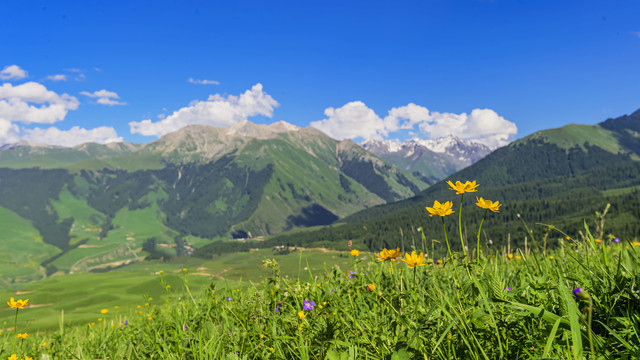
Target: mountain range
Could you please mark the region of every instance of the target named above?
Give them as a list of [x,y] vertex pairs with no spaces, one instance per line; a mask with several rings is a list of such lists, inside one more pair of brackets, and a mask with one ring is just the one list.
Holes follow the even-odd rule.
[[5,257],[6,268],[20,269],[7,278],[20,280],[25,262],[37,273],[93,270],[116,266],[138,260],[151,253],[157,256],[184,255],[216,239],[260,237],[302,227],[325,225],[365,208],[414,196],[429,185],[420,179],[382,160],[350,140],[338,141],[311,127],[302,128],[283,122],[263,126],[245,121],[226,128],[191,125],[147,144],[116,143],[104,145],[89,143],[69,148],[22,143],[4,146],[0,154],[0,216],[5,219],[4,228],[13,228],[0,237],[0,253],[17,255]]
[[430,183],[434,183],[476,162],[490,153],[491,149],[481,143],[463,140],[451,135],[433,140],[413,139],[401,142],[392,140],[378,140],[368,139],[361,143],[365,149],[375,154],[384,160]]

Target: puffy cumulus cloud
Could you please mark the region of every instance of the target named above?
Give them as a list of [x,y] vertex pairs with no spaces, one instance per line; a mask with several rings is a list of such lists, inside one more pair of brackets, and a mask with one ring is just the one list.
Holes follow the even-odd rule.
[[384,120],[379,117],[373,110],[369,108],[361,101],[355,101],[348,103],[337,109],[332,107],[327,108],[324,112],[327,117],[323,120],[311,122],[310,125],[336,139],[351,139],[359,137],[366,138],[380,138],[387,135],[388,131]]
[[214,80],[200,79],[189,78],[188,81],[189,83],[205,85],[217,85],[221,84],[219,82]]
[[28,76],[27,72],[16,65],[9,65],[11,66],[7,66],[1,71],[0,72],[0,79],[2,80],[17,79],[22,79],[27,77]]
[[127,103],[118,101],[119,97],[117,93],[103,89],[92,93],[83,90],[80,94],[93,98],[97,98],[96,103],[104,105],[124,105]]
[[20,138],[29,142],[53,145],[57,145],[70,147],[84,143],[93,142],[103,144],[114,142],[122,142],[123,138],[118,136],[114,128],[103,126],[91,129],[86,129],[75,126],[68,130],[61,130],[55,127],[50,127],[46,129],[37,128],[23,130]]
[[428,134],[430,138],[436,138],[449,135],[453,135],[468,140],[480,142],[488,146],[493,149],[507,144],[512,141],[517,133],[517,126],[512,122],[508,121],[491,109],[474,109],[468,114],[439,113],[435,112],[431,114],[431,118],[427,122],[422,122],[418,125],[422,133]]
[[67,76],[63,74],[56,74],[54,75],[50,75],[45,78],[47,80],[56,82],[59,81],[67,81]]
[[378,139],[385,138],[400,130],[408,130],[412,136],[430,139],[451,135],[467,140],[480,142],[492,148],[496,148],[507,144],[512,141],[517,133],[517,126],[512,122],[508,121],[491,109],[475,109],[469,114],[464,113],[460,114],[431,112],[425,107],[411,103],[405,106],[392,108],[384,118],[379,117],[375,112],[360,101],[354,101],[347,104],[337,109],[330,107],[325,110],[326,119],[312,122],[311,125],[337,139],[354,138],[371,138]]
[[63,120],[69,111],[77,109],[79,104],[78,100],[74,97],[67,94],[60,95],[52,91],[46,89],[46,87],[38,83],[33,82],[29,82],[21,85],[14,86],[8,83],[3,84],[0,88],[0,121],[12,123],[15,122],[50,124]]
[[221,127],[226,127],[255,115],[263,115],[271,118],[274,108],[279,106],[278,102],[265,92],[262,85],[258,83],[249,90],[238,96],[230,95],[226,97],[218,94],[212,95],[205,101],[194,101],[189,106],[181,108],[170,115],[159,121],[154,122],[150,119],[129,123],[131,133],[137,133],[147,136],[160,136],[179,129],[185,126],[195,124],[209,125]]

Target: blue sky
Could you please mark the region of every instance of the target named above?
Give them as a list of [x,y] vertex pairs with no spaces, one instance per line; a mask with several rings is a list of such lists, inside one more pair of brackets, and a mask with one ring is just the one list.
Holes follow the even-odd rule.
[[105,142],[117,140],[147,142],[190,123],[224,126],[246,119],[260,124],[283,120],[299,126],[314,125],[335,138],[427,139],[452,134],[496,147],[539,130],[574,123],[593,124],[640,109],[640,1],[343,1],[138,1],[36,1],[3,3],[0,19],[0,144],[21,140],[66,145],[89,141]]

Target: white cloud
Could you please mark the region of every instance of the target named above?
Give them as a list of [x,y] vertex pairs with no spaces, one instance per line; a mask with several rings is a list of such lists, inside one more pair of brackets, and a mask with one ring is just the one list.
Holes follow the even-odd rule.
[[[390,135],[400,130],[408,130],[411,134],[421,138],[433,139],[445,136],[452,135],[468,140],[480,142],[492,148],[496,148],[507,144],[512,141],[517,133],[516,125],[500,116],[494,111],[490,109],[475,109],[469,114],[464,113],[460,114],[431,112],[425,107],[411,103],[405,106],[392,108],[384,119],[380,118],[375,112],[360,101],[348,103],[337,109],[330,107],[325,110],[325,114],[328,118],[318,121],[312,122],[311,125],[337,139],[354,138],[373,138],[377,139],[386,138]],[[415,129],[420,132],[415,134]]]
[[2,80],[17,79],[22,79],[28,76],[27,72],[16,65],[9,65],[11,66],[7,66],[1,71],[0,72],[0,79]]
[[46,80],[55,81],[67,81],[67,76],[63,74],[57,74],[53,75],[50,75],[46,77]]
[[104,105],[124,105],[127,103],[118,101],[119,97],[117,93],[103,89],[102,90],[96,91],[92,93],[85,91],[80,92],[80,94],[93,98],[97,98],[96,103]]
[[473,109],[470,114],[436,113],[432,113],[429,121],[423,122],[418,125],[422,133],[427,134],[432,138],[442,137],[451,134],[467,140],[477,141],[486,145],[491,148],[495,148],[506,145],[514,139],[517,132],[517,126],[512,122],[508,121],[491,109]]
[[328,135],[336,139],[343,139],[360,137],[365,138],[378,138],[388,135],[384,121],[361,101],[354,101],[346,104],[341,107],[336,109],[332,107],[327,108],[324,112],[327,118],[319,121],[310,122],[310,125],[322,131]]
[[75,126],[68,130],[61,130],[55,127],[50,127],[46,129],[37,128],[24,130],[24,134],[20,138],[30,142],[37,143],[66,146],[70,147],[84,143],[91,142],[103,144],[114,142],[123,142],[122,137],[118,137],[114,128],[103,126],[92,129],[86,129]]
[[221,84],[219,82],[214,80],[200,79],[189,78],[188,81],[189,83],[207,85],[217,85]]
[[211,125],[221,127],[226,127],[255,115],[272,116],[274,108],[279,106],[278,102],[265,92],[262,85],[258,83],[249,90],[238,96],[230,95],[226,97],[218,94],[210,95],[206,101],[194,101],[188,106],[180,109],[160,121],[154,122],[150,119],[129,123],[131,133],[137,133],[147,136],[160,136],[179,129],[185,126],[193,124]]
[[36,143],[42,143],[54,145],[73,146],[81,143],[90,142],[105,143],[123,140],[112,127],[98,127],[94,129],[84,129],[76,126],[68,130],[61,130],[55,127],[51,127],[44,129],[38,127],[31,129],[21,129],[17,123],[30,124],[51,124],[64,120],[68,112],[78,108],[79,102],[76,98],[67,94],[58,94],[49,90],[41,84],[34,82],[28,82],[17,86],[7,83],[0,86],[0,143],[11,143],[20,140],[25,140]]
[[[76,98],[67,94],[60,95],[52,91],[46,89],[43,85],[33,82],[29,82],[17,86],[7,83],[3,84],[0,88],[0,120],[11,122],[34,123],[39,123],[50,124],[60,121],[64,119],[69,110],[74,110],[78,108],[79,103]],[[0,136],[3,135],[0,131]]]

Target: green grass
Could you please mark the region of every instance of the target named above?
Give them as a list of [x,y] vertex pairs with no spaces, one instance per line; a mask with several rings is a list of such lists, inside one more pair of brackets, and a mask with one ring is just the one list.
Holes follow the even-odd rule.
[[[2,358],[12,355],[69,359],[123,358],[132,359],[409,359],[413,358],[446,359],[528,359],[637,358],[640,354],[638,285],[635,280],[640,274],[639,244],[606,242],[598,243],[587,232],[553,251],[518,249],[511,258],[502,250],[492,251],[478,263],[465,264],[464,260],[446,261],[445,265],[431,263],[411,269],[401,262],[377,262],[370,256],[347,257],[315,252],[291,253],[260,269],[261,260],[275,257],[266,250],[230,256],[206,262],[190,259],[189,270],[184,273],[177,264],[142,263],[106,274],[79,274],[50,278],[35,285],[32,293],[19,295],[20,300],[29,297],[31,306],[19,311],[18,332],[30,332],[30,337],[14,344],[14,331],[10,329],[16,311],[6,307],[1,313],[7,324],[0,341]],[[198,273],[206,270],[219,271],[239,262],[245,264],[234,269],[259,284],[234,281],[231,269],[227,271],[232,279],[211,282]],[[285,272],[306,267],[299,277],[287,278]],[[64,330],[38,330],[59,327],[64,308]],[[307,300],[315,303],[312,310],[304,307]],[[571,293],[581,287],[581,298]],[[57,304],[35,307],[46,301]]]
[[618,141],[611,132],[597,125],[570,124],[560,128],[545,130],[541,132],[547,137],[548,141],[555,144],[564,149],[568,149],[576,145],[582,147],[587,139],[590,144],[599,147],[607,151],[615,154],[622,150]]
[[0,285],[4,288],[9,287],[12,282],[24,282],[44,277],[44,270],[40,267],[40,263],[46,259],[60,252],[56,247],[43,242],[38,230],[34,228],[30,222],[4,207],[0,207],[0,228],[3,229],[0,233]]
[[[124,313],[148,302],[148,297],[153,297],[157,303],[167,295],[156,274],[162,269],[166,274],[165,279],[177,292],[183,291],[183,280],[182,269],[187,268],[189,284],[195,289],[204,288],[213,282],[223,286],[227,284],[236,288],[247,288],[253,283],[260,283],[269,275],[269,271],[262,268],[262,260],[276,257],[282,264],[283,277],[292,278],[309,273],[304,270],[308,263],[312,271],[321,271],[325,266],[346,265],[347,258],[332,252],[325,252],[317,250],[299,250],[286,255],[274,255],[271,250],[258,250],[250,254],[240,253],[215,257],[210,260],[191,258],[181,258],[175,262],[147,261],[137,263],[104,273],[93,273],[81,272],[50,277],[43,280],[15,285],[13,291],[4,286],[0,293],[0,298],[29,298],[33,307],[21,314],[26,331],[51,330],[57,328],[63,309],[66,324],[70,326],[86,324],[96,320],[99,316],[98,311],[103,308],[113,309],[116,305]],[[0,307],[0,330],[10,327],[13,314],[11,310],[5,307]]]

